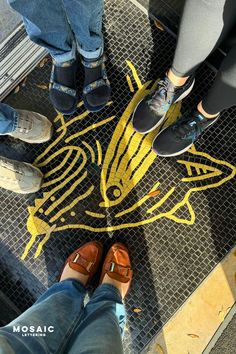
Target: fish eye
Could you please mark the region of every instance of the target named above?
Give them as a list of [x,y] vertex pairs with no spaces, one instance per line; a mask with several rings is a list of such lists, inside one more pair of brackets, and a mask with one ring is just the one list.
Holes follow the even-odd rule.
[[118,189],[114,189],[113,194],[114,196],[118,198],[119,196],[120,198],[121,193],[120,189],[116,188]]
[[116,186],[112,186],[108,188],[107,192],[107,196],[109,199],[109,200],[113,201],[119,198],[122,194],[121,188],[115,185]]

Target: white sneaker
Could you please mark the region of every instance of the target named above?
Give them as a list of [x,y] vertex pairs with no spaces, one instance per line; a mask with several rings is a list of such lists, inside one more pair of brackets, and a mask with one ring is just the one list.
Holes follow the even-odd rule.
[[0,187],[17,193],[24,194],[32,193],[36,192],[40,189],[43,179],[43,175],[39,169],[35,167],[30,164],[24,162],[20,162],[2,157],[0,157]]
[[22,110],[17,110],[18,114],[18,126],[14,132],[7,134],[13,137],[19,139],[28,143],[41,143],[49,141],[52,136],[53,131],[52,127],[52,123],[44,116],[38,113]]

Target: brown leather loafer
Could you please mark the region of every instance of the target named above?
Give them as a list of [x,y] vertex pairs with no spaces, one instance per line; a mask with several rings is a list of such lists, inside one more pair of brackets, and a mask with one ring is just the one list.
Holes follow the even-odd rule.
[[[103,248],[102,244],[101,243],[96,241],[92,241],[85,244],[72,253],[68,258],[64,265],[63,270],[68,263],[69,267],[74,270],[85,275],[89,276],[85,286],[89,283],[92,277],[94,276],[98,269],[99,264],[102,258]],[[61,275],[64,272],[62,271]]]
[[133,274],[133,272],[131,268],[131,263],[128,250],[122,243],[115,243],[110,249],[108,252],[103,265],[102,272],[100,280],[100,285],[103,281],[104,277],[106,274],[111,278],[122,283],[128,283],[129,281],[129,286],[127,290],[128,293],[128,291],[132,280]]

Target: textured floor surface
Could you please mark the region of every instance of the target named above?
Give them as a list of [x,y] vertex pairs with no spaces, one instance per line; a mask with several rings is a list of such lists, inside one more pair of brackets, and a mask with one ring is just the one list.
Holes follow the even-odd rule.
[[[130,121],[132,112],[138,102],[147,92],[157,78],[164,74],[173,56],[175,41],[168,33],[161,31],[134,5],[124,0],[106,2],[105,30],[106,50],[108,57],[107,68],[113,91],[112,104],[98,114],[88,114],[81,103],[76,114],[70,117],[63,117],[54,111],[48,99],[47,85],[49,80],[51,63],[46,61],[37,67],[22,85],[5,100],[14,107],[30,109],[46,114],[55,124],[55,132],[51,142],[40,146],[31,146],[5,138],[1,138],[1,155],[32,162],[41,168],[45,175],[44,186],[39,194],[24,197],[0,190],[1,204],[0,224],[1,246],[1,290],[24,311],[46,288],[55,282],[67,255],[82,243],[94,239],[102,240],[107,247],[118,240],[126,243],[131,251],[135,277],[127,302],[128,321],[125,344],[125,353],[139,353],[203,280],[235,243],[235,209],[234,166],[235,158],[233,144],[235,133],[235,123],[236,109],[231,109],[224,113],[218,124],[200,139],[193,149],[178,158],[165,159],[156,157],[151,151],[152,134],[141,136],[133,132]],[[205,65],[198,70],[196,86],[181,108],[180,104],[173,107],[164,124],[168,124],[184,111],[198,102],[214,78],[214,73]],[[82,76],[80,71],[78,84],[81,88]]]

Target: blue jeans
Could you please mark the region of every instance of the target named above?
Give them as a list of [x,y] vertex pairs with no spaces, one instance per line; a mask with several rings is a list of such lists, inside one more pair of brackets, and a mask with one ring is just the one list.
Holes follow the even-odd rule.
[[5,104],[1,103],[0,104],[0,134],[7,134],[12,132],[16,129],[18,122],[18,113],[11,107]]
[[77,45],[82,56],[89,59],[93,59],[97,58],[102,54],[103,50],[102,22],[103,10],[103,0],[23,0],[8,0],[8,3],[18,12],[22,15],[28,35],[34,42],[47,49],[56,62],[61,63],[75,58]]
[[[122,354],[122,336],[125,324],[125,312],[120,293],[116,288],[108,284],[104,284],[98,287],[85,307],[83,304],[86,291],[83,285],[79,282],[73,279],[69,279],[55,284],[44,293],[34,305],[7,326],[0,328],[0,354],[60,354],[64,353],[73,354]],[[45,336],[35,336],[29,334],[36,334],[30,326],[34,326],[37,330],[39,335],[45,333]],[[43,332],[38,331],[39,325]]]

